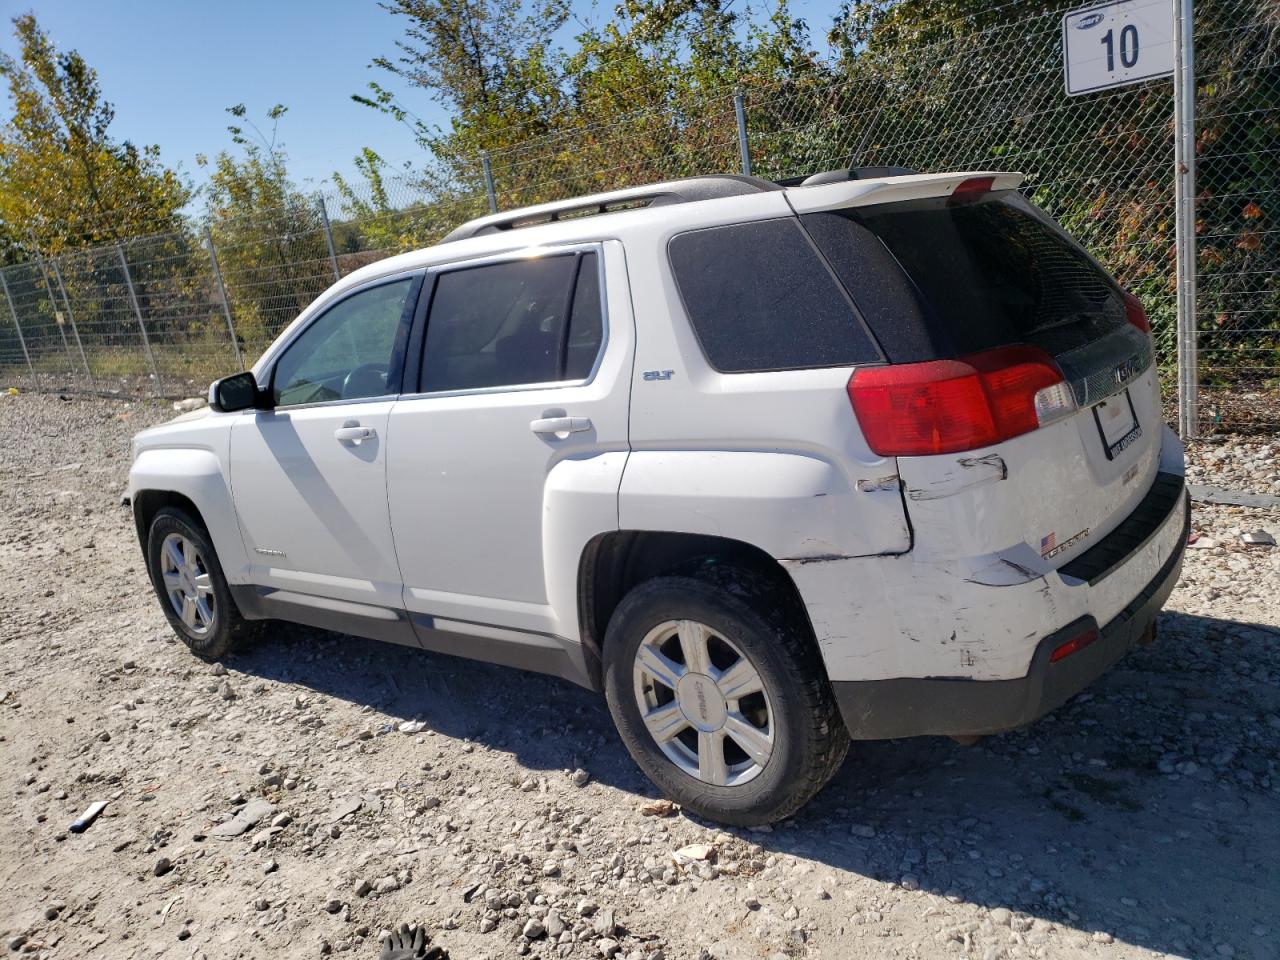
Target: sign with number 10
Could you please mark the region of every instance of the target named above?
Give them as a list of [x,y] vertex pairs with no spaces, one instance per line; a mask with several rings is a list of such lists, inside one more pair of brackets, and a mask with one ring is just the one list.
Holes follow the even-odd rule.
[[1117,1],[1066,13],[1062,25],[1066,93],[1075,95],[1121,86],[1171,74],[1173,70],[1174,48],[1173,0],[1115,0]]

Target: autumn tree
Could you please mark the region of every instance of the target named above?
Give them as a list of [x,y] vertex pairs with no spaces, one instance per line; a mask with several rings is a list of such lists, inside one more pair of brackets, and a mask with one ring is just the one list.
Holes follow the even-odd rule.
[[161,163],[159,148],[115,141],[109,133],[115,110],[103,96],[96,73],[76,51],[60,52],[30,13],[12,20],[20,48],[17,58],[0,53],[0,73],[8,87],[13,113],[0,128],[0,262],[27,260],[35,248],[45,255],[80,246],[176,229],[190,194],[180,175]]

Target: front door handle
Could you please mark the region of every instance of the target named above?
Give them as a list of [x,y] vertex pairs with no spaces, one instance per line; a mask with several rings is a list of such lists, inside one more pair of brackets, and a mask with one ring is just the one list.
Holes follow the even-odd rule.
[[567,435],[571,433],[588,431],[592,425],[589,418],[561,417],[534,419],[530,424],[530,429],[535,433],[543,435]]
[[369,440],[376,437],[376,431],[372,427],[353,425],[348,425],[335,429],[334,438],[340,442],[359,443],[364,440]]

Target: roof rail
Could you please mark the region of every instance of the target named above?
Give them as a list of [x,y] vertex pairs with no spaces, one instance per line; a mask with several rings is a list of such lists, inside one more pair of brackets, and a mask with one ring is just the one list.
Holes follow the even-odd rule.
[[779,186],[786,187],[808,186],[853,180],[875,179],[893,176],[915,175],[919,172],[911,168],[896,166],[865,166],[839,169],[821,172],[810,175],[801,175],[777,181]]
[[545,224],[562,220],[627,210],[737,196],[781,189],[780,185],[756,177],[731,174],[715,174],[656,183],[531,206],[469,220],[452,231],[439,242],[446,243],[503,231]]

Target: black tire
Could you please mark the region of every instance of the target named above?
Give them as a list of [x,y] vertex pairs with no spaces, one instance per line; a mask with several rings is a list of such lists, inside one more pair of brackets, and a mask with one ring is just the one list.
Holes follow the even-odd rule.
[[[849,738],[833,697],[822,661],[802,609],[774,580],[747,570],[708,564],[689,575],[663,576],[643,582],[627,594],[610,619],[603,648],[605,694],[621,738],[635,761],[664,794],[692,812],[715,821],[738,826],[753,826],[777,821],[793,814],[819,791],[837,771],[848,750]],[[774,743],[769,758],[752,779],[736,786],[717,786],[685,771],[664,753],[642,721],[633,676],[635,656],[648,633],[669,620],[698,620],[732,643],[748,658],[763,682],[771,706]]]
[[[235,604],[219,561],[208,534],[202,524],[180,509],[166,506],[158,511],[152,522],[148,535],[146,560],[150,577],[162,610],[175,632],[193,653],[205,660],[219,660],[230,654],[254,633],[256,625],[244,619]],[[191,629],[177,613],[165,587],[162,574],[161,553],[165,540],[171,534],[177,534],[192,542],[197,548],[212,587],[214,600],[212,621],[203,632]]]

